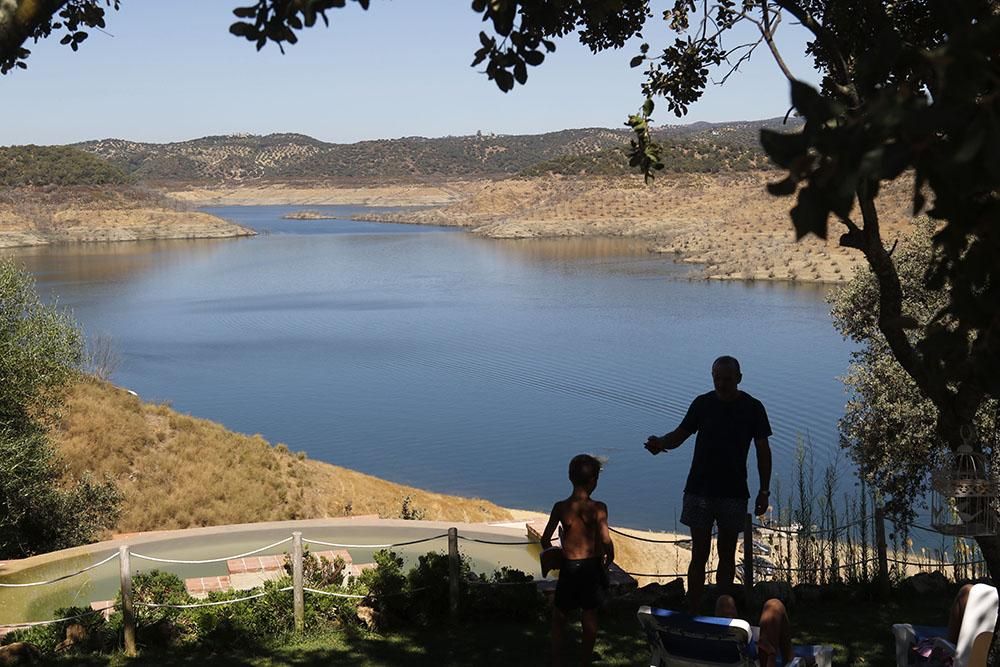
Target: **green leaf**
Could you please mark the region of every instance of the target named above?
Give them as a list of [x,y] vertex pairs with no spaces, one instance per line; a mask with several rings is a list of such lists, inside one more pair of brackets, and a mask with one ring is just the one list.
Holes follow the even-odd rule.
[[255,28],[252,24],[243,22],[237,22],[232,24],[229,28],[230,33],[236,36],[252,39],[256,36],[255,33],[256,32]]
[[797,181],[790,177],[787,177],[781,181],[774,183],[768,183],[766,187],[769,193],[775,196],[788,196],[794,194],[797,188]]
[[544,60],[544,54],[539,51],[528,51],[523,54],[525,62],[532,66],[536,66],[541,65]]
[[514,79],[513,75],[505,70],[501,69],[494,72],[494,79],[499,89],[503,92],[509,92],[514,86]]
[[816,191],[814,186],[810,185],[799,191],[797,204],[791,211],[791,216],[798,240],[811,233],[822,239],[827,239],[827,222],[830,210],[824,203],[821,196]]
[[648,118],[652,113],[654,109],[654,103],[651,98],[647,98],[644,103],[642,107],[642,114]]
[[802,132],[784,133],[762,128],[760,132],[760,139],[761,145],[767,155],[777,166],[788,169],[802,156],[806,153],[808,146],[808,140]]
[[528,76],[526,67],[523,61],[519,61],[514,65],[513,72],[514,78],[519,84],[523,85],[526,83]]
[[824,97],[814,88],[808,84],[794,79],[791,83],[791,97],[793,106],[810,121],[821,125],[836,115],[834,106],[831,101]]
[[643,55],[637,55],[630,60],[630,67],[633,68],[640,66],[644,62],[645,58]]

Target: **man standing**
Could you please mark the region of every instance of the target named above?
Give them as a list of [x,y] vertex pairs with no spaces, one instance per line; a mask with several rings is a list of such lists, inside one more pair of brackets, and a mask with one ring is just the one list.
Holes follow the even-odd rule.
[[680,425],[665,436],[650,436],[644,447],[653,454],[679,447],[692,433],[697,433],[694,455],[684,491],[681,522],[689,527],[692,539],[692,558],[688,573],[689,612],[697,614],[704,588],[705,570],[710,552],[713,524],[718,526],[717,546],[718,558],[717,582],[725,593],[731,587],[735,574],[735,555],[739,534],[742,530],[749,497],[747,478],[747,461],[751,439],[755,446],[760,485],[754,505],[754,513],[759,516],[767,512],[771,469],[771,453],[767,439],[772,433],[763,403],[737,388],[742,379],[738,360],[730,356],[721,356],[712,365],[714,391],[696,397]]

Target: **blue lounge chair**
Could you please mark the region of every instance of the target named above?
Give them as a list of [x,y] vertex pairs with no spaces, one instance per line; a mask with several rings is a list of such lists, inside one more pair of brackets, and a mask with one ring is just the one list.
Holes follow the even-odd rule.
[[[744,620],[704,616],[695,616],[663,609],[644,606],[638,610],[639,621],[647,635],[651,651],[650,666],[655,667],[758,667],[755,645],[757,630]],[[785,667],[805,667],[809,665],[828,667],[832,664],[832,648],[824,646],[794,647],[795,658]]]

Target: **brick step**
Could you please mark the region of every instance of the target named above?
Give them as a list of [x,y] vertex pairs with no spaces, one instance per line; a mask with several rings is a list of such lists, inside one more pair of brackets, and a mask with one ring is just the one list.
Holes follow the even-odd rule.
[[[268,571],[283,570],[286,556],[282,554],[278,555],[256,556],[229,560],[226,562],[229,575]],[[352,565],[352,558],[347,550],[340,549],[315,552],[311,552],[312,556],[316,558],[324,557],[332,563],[336,557],[341,557],[347,566]]]
[[[201,599],[207,597],[209,593],[219,591],[236,591],[249,590],[262,586],[265,582],[277,580],[285,575],[284,569],[280,567],[276,569],[266,569],[233,573],[227,576],[194,577],[185,580],[185,586],[188,593],[193,597]],[[363,571],[377,567],[375,563],[352,563],[347,555],[344,574],[346,578],[357,578]],[[330,551],[311,554],[316,557],[323,556],[332,561],[336,555],[346,555],[348,552],[336,552]]]

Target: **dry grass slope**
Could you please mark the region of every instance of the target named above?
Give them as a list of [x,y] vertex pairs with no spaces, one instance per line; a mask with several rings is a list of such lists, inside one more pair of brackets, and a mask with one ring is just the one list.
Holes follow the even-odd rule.
[[411,506],[424,512],[427,519],[462,521],[510,520],[511,512],[486,501],[437,494],[394,483],[294,454],[282,445],[273,446],[261,437],[237,434],[213,422],[180,414],[166,406],[149,404],[112,385],[88,379],[71,387],[60,421],[52,432],[66,463],[68,473],[76,476],[88,470],[99,476],[109,475],[117,481],[124,495],[123,512],[116,531],[127,532],[288,519],[335,517],[353,514],[374,514],[398,518],[404,497],[411,496]]

